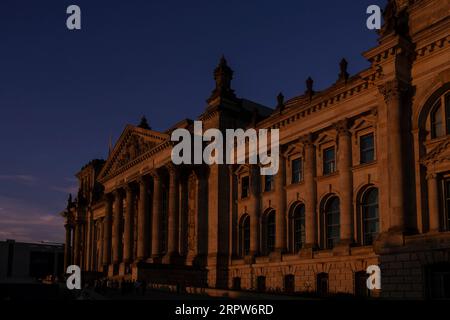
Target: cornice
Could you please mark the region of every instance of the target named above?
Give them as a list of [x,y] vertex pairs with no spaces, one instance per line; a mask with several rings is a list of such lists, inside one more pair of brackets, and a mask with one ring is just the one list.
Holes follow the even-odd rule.
[[257,128],[269,128],[274,129],[283,127],[288,125],[291,123],[321,111],[327,108],[343,102],[361,94],[366,91],[371,89],[375,86],[374,83],[383,77],[380,70],[373,71],[369,73],[363,78],[357,78],[361,81],[354,81],[357,83],[349,83],[345,86],[331,87],[330,92],[322,93],[324,92],[319,93],[317,97],[313,97],[312,101],[304,105],[298,106],[296,104],[301,97],[289,100],[286,105],[286,113],[282,114],[277,113],[257,124]]
[[450,41],[450,36],[447,35],[428,44],[417,49],[416,50],[416,55],[418,59],[420,59],[428,56],[433,53],[442,49],[443,49],[449,45]]

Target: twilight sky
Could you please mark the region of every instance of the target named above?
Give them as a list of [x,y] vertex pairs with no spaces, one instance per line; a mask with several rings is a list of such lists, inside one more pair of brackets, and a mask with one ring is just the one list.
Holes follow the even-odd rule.
[[[373,3],[384,7],[385,0],[323,0],[309,1],[260,0],[256,1],[228,0],[177,1],[173,0],[38,0],[0,0],[0,240],[13,239],[20,241],[64,241],[63,221],[57,214],[65,208],[68,193],[76,194],[77,184],[74,174],[92,158],[103,158],[107,155],[109,135],[115,142],[127,123],[136,124],[142,115],[146,115],[153,129],[162,130],[185,118],[194,118],[203,112],[214,83],[212,73],[223,53],[235,72],[233,86],[237,95],[273,107],[281,90],[287,99],[305,92],[305,78],[311,76],[315,81],[315,89],[320,90],[332,84],[337,78],[339,62],[343,56],[349,61],[349,73],[353,74],[369,66],[360,53],[376,45],[376,33],[366,28],[366,8]],[[82,12],[82,31],[69,31],[66,27],[66,7],[72,4],[80,5]]]

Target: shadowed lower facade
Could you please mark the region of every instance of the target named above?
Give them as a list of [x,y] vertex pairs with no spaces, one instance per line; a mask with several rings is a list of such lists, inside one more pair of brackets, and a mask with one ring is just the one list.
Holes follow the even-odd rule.
[[[450,298],[450,87],[449,8],[444,0],[395,0],[388,3],[378,45],[363,54],[372,65],[355,75],[347,74],[347,61],[341,60],[336,81],[327,89],[315,92],[312,79],[306,80],[306,92],[287,101],[280,93],[274,109],[236,96],[231,84],[233,72],[223,57],[214,72],[215,88],[208,100],[205,110],[198,118],[205,129],[280,129],[280,169],[276,176],[261,176],[259,165],[174,165],[171,160],[171,132],[178,127],[193,131],[193,121],[188,119],[179,122],[165,132],[153,131],[144,118],[138,126],[128,125],[105,161],[93,160],[77,174],[80,184],[77,199],[69,201],[66,211],[66,240],[65,263],[80,265],[83,270],[112,278],[138,279],[162,284],[267,291],[367,294],[390,298]],[[382,289],[369,293],[366,287],[366,267],[380,265]]]

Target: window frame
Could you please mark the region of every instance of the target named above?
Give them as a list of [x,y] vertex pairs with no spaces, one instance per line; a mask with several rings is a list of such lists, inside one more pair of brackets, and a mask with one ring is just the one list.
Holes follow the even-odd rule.
[[249,255],[250,251],[250,239],[251,235],[250,224],[250,216],[246,213],[241,217],[239,225],[239,256],[242,257]]
[[[250,177],[247,175],[240,177],[241,186],[240,199],[245,199],[249,197],[250,195]],[[246,184],[244,184],[244,181],[246,181]],[[244,196],[244,190],[246,191]],[[244,185],[246,185],[245,189],[244,186]]]
[[[359,163],[362,164],[368,164],[374,162],[376,158],[375,155],[375,136],[373,132],[369,132],[361,135],[358,137],[359,141]],[[363,149],[363,144],[362,142],[365,137],[371,137],[372,139],[372,144],[371,148],[367,148]],[[370,160],[363,160],[363,155],[368,152],[372,151],[372,156]]]
[[273,209],[268,209],[264,215],[263,226],[263,238],[262,236],[263,244],[263,251],[265,255],[269,255],[271,253],[275,251],[276,233],[276,211]]
[[[291,171],[291,184],[296,184],[302,182],[304,178],[303,157],[297,157],[291,160],[290,159]],[[299,166],[298,171],[298,180],[295,179],[295,177],[297,177],[295,174],[297,171],[298,170],[294,171],[294,162],[295,162],[297,161],[299,162]]]
[[[378,235],[380,231],[379,195],[378,187],[371,186],[366,189],[361,196],[360,205],[361,233],[360,238],[360,243],[364,246],[372,245],[375,237]],[[375,221],[377,224],[377,232],[367,232],[366,223],[368,221]],[[376,207],[376,218],[366,218],[367,209]],[[367,199],[371,192],[376,192],[376,203],[367,203]],[[369,241],[367,241],[366,235],[372,234],[372,239]]]
[[[324,249],[332,249],[339,243],[340,239],[340,232],[341,228],[340,223],[341,214],[340,209],[340,198],[336,195],[331,195],[325,202],[323,208],[323,223],[322,227],[323,235],[323,241],[322,245]],[[338,215],[338,223],[330,223],[330,217],[333,213]],[[330,228],[335,228],[337,231],[337,236],[330,237]],[[337,201],[337,210],[331,211],[330,208],[333,202],[333,201]],[[334,240],[332,244],[330,244],[330,240]]]
[[[336,173],[336,149],[334,145],[323,149],[322,154],[323,155],[322,162],[322,172],[324,176],[332,175],[332,174]],[[331,160],[327,160],[326,155],[328,151],[333,150],[333,159]],[[327,164],[331,164],[330,163],[332,164],[332,169],[329,171],[325,169],[328,168]]]
[[[300,202],[297,202],[292,205],[290,214],[289,219],[289,251],[295,254],[299,252],[304,246],[306,241],[306,222],[305,224],[306,216],[306,209],[304,203]],[[300,230],[297,230],[299,225]],[[304,230],[301,230],[302,225]],[[300,236],[300,239],[297,237]],[[300,212],[297,210],[301,210]]]
[[[450,91],[447,90],[434,101],[428,115],[429,131],[429,140],[438,139],[450,134]],[[438,123],[441,130],[441,134],[438,134],[436,126]],[[435,117],[438,113],[441,120],[436,122]]]
[[[264,188],[264,192],[269,192],[274,191],[275,187],[275,176],[273,175],[265,175],[264,177],[263,175]],[[268,187],[269,185],[269,189]]]

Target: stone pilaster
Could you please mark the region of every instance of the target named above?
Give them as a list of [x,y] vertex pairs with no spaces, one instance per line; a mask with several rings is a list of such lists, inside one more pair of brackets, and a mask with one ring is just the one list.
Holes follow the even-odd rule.
[[148,200],[148,181],[146,177],[141,177],[139,180],[139,192],[138,215],[138,230],[137,253],[137,260],[142,261],[146,259],[148,255],[148,243],[149,239],[148,234],[149,217],[148,208],[149,201]]
[[103,266],[108,266],[111,262],[111,239],[113,207],[113,201],[111,195],[106,195],[106,207],[104,220],[103,233],[102,260]]
[[250,250],[249,255],[253,256],[259,254],[259,231],[260,207],[260,168],[256,165],[252,165],[250,168],[250,180],[251,204],[251,212],[249,212],[250,218]]
[[338,157],[337,166],[339,174],[340,209],[340,244],[349,244],[353,242],[352,235],[352,224],[353,208],[352,204],[353,194],[353,181],[351,168],[352,164],[351,134],[349,130],[349,124],[347,118],[335,124],[338,136]]
[[132,187],[128,184],[125,188],[126,196],[126,206],[124,226],[124,234],[123,259],[125,263],[130,263],[133,259],[132,255],[133,251],[133,243],[132,239],[134,214],[135,209],[134,204],[134,195]]
[[435,232],[439,231],[440,227],[439,218],[439,198],[438,185],[437,174],[433,173],[429,173],[426,178],[427,178],[428,192],[428,200],[429,222],[429,232]]
[[178,230],[179,222],[178,216],[179,200],[179,196],[178,194],[179,188],[178,184],[179,180],[179,175],[178,170],[174,165],[168,166],[169,176],[169,187],[168,210],[168,245],[167,256],[169,259],[175,257],[179,255],[179,250],[178,246],[179,238]]
[[276,252],[281,253],[286,252],[286,201],[285,178],[285,158],[280,154],[279,165],[279,170],[275,178],[275,194],[277,206],[276,215],[276,229],[275,248]]
[[405,210],[404,205],[405,201],[404,174],[403,164],[404,164],[402,148],[403,143],[402,132],[402,117],[401,102],[402,94],[407,88],[403,83],[396,79],[384,83],[386,84],[379,86],[380,93],[384,96],[387,112],[387,131],[388,135],[387,154],[387,158],[388,168],[383,168],[388,171],[389,194],[388,198],[389,208],[389,231],[395,233],[402,233],[405,229]]
[[114,264],[120,263],[122,258],[122,238],[121,229],[123,210],[123,197],[120,191],[116,190],[114,194],[115,200],[114,205],[113,220],[113,224],[112,255],[112,259]]
[[315,178],[316,174],[315,151],[315,147],[313,143],[313,134],[309,134],[301,138],[304,148],[304,170],[305,192],[305,225],[306,223],[305,247],[310,248],[315,248],[317,245],[316,200],[316,183]]

